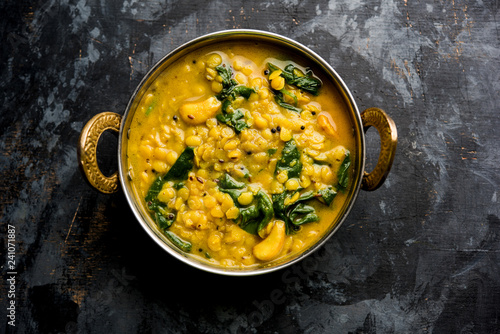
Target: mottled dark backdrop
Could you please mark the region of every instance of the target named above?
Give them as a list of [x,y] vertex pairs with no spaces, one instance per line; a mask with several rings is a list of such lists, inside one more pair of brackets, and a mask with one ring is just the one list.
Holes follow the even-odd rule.
[[[23,333],[441,333],[500,333],[500,115],[500,3],[496,1],[469,1],[345,0],[319,1],[281,0],[274,1],[82,0],[3,0],[0,4],[0,187],[2,291],[0,298],[0,332]],[[151,241],[132,216],[122,193],[102,195],[86,184],[77,167],[76,143],[83,125],[96,113],[107,110],[122,114],[130,96],[143,75],[160,58],[175,47],[205,33],[232,28],[259,28],[291,37],[315,50],[338,71],[351,89],[360,109],[375,106],[386,110],[398,125],[399,143],[395,164],[385,185],[374,193],[361,193],[351,213],[339,232],[319,251],[306,260],[280,272],[251,278],[222,277],[194,270],[167,255]],[[116,137],[106,133],[99,148],[100,164],[108,175],[116,168]],[[8,268],[8,224],[15,227],[15,268]],[[377,159],[377,134],[371,130],[367,133],[369,166]],[[10,326],[7,307],[15,300],[15,327]],[[7,281],[12,270],[16,272],[14,285]],[[14,300],[7,295],[12,285],[16,291]]]

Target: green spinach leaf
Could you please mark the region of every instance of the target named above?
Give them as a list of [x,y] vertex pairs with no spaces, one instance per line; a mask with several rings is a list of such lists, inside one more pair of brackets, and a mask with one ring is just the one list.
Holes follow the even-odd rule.
[[216,66],[216,70],[222,79],[223,90],[215,97],[222,102],[221,113],[216,116],[218,121],[231,127],[238,133],[249,127],[248,123],[246,122],[244,113],[240,110],[235,110],[233,113],[227,111],[229,107],[238,96],[242,96],[247,100],[251,94],[255,92],[255,89],[241,85],[237,81],[232,78],[233,74],[230,66],[222,65]]
[[304,202],[316,197],[314,193],[315,192],[311,190],[306,192],[305,192],[301,194],[299,198],[296,202],[297,203]]
[[295,220],[292,222],[294,226],[299,226],[307,223],[319,221],[319,216],[316,216],[318,215],[314,213],[310,213],[300,218]]
[[147,193],[145,199],[148,210],[149,209],[151,216],[157,225],[163,232],[175,245],[184,250],[189,249],[188,244],[180,239],[171,232],[167,231],[176,219],[176,212],[168,208],[166,203],[163,203],[157,198],[164,184],[169,181],[179,181],[172,186],[178,190],[184,186],[183,180],[187,179],[189,172],[193,167],[194,152],[192,147],[187,147],[181,154],[169,171],[164,175],[160,175],[154,180]]
[[285,200],[290,193],[287,191],[285,191],[279,194],[273,194],[272,196],[273,208],[275,215],[275,217],[286,222],[287,222],[286,209],[285,203],[284,205]]
[[154,200],[157,200],[158,195],[161,190],[164,183],[164,176],[160,175],[153,182],[149,189],[147,194],[145,198],[146,203],[148,203]]
[[192,169],[194,165],[194,151],[193,147],[187,146],[170,169],[164,177],[164,181],[179,180],[183,180],[187,179],[189,173]]
[[[312,70],[305,74],[298,68],[291,64],[288,64],[282,71],[280,75],[284,78],[286,83],[301,89],[316,96],[319,94],[319,90],[321,87],[321,81],[313,76]],[[269,63],[267,64],[272,73],[273,72],[280,69],[279,67],[273,64]]]
[[290,104],[284,101],[284,97],[282,92],[273,90],[273,91],[275,95],[275,102],[280,106],[286,109],[299,113],[303,110]]
[[216,97],[221,101],[227,99],[234,100],[237,96],[242,96],[247,99],[250,97],[251,93],[255,93],[255,89],[241,85],[234,79],[232,78],[233,74],[231,68],[224,64],[216,67],[217,73],[221,76],[223,89]]
[[249,233],[256,235],[258,234],[259,219],[260,213],[258,206],[254,204],[247,207],[240,209],[240,219],[238,224],[241,228]]
[[[293,65],[289,63],[282,71],[280,75],[284,78],[286,83],[297,87],[302,90],[310,93],[316,96],[319,94],[319,89],[321,88],[322,84],[320,80],[314,77],[312,71],[305,74],[299,69]],[[268,63],[268,66],[271,72],[281,69],[279,67],[271,63]]]
[[286,142],[282,151],[282,157],[277,162],[276,166],[275,175],[283,171],[286,171],[289,179],[299,177],[302,170],[302,164],[300,161],[300,152],[296,144],[294,138]]
[[349,168],[351,164],[350,153],[351,152],[347,151],[344,159],[337,174],[338,176],[338,184],[340,189],[344,190],[347,188],[349,180]]
[[192,244],[189,242],[185,241],[180,238],[174,233],[170,231],[164,231],[165,236],[176,246],[185,252],[190,252],[192,248]]
[[255,195],[255,199],[254,203],[249,206],[240,209],[240,219],[238,224],[241,228],[250,233],[256,235],[263,229],[267,226],[274,216],[273,204],[271,200],[266,193],[261,190]]
[[219,180],[219,187],[226,189],[241,189],[245,187],[246,185],[244,182],[240,182],[236,180],[227,173],[225,173]]
[[274,215],[273,204],[271,200],[267,194],[261,190],[259,190],[255,197],[257,199],[259,212],[263,215],[263,216],[260,222],[259,221],[257,232],[261,231],[261,230],[267,226],[267,225],[272,219]]
[[236,180],[226,173],[219,181],[219,191],[229,194],[233,200],[234,204],[239,208],[240,212],[239,216],[235,221],[241,228],[250,233],[254,234],[258,234],[258,232],[267,226],[274,216],[273,203],[267,194],[260,189],[255,196],[253,202],[246,206],[242,206],[238,201],[238,199],[243,192],[248,191],[245,183],[236,181]]
[[232,93],[233,95],[233,99],[237,97],[238,96],[242,96],[246,99],[248,99],[249,98],[251,94],[256,92],[255,89],[243,85],[239,85],[234,88]]
[[232,77],[232,72],[230,67],[224,64],[216,67],[215,69],[222,79],[222,84],[223,88],[221,92],[215,97],[221,101],[222,101],[228,97],[232,92],[234,88],[238,85],[238,82],[234,79]]
[[318,221],[319,220],[314,207],[306,204],[305,203],[318,196],[312,191],[308,191],[301,194],[297,200],[291,203],[286,204],[284,203],[288,201],[303,189],[299,189],[295,191],[284,191],[282,194],[273,194],[273,204],[275,216],[285,222],[286,229],[286,233],[289,234],[296,232],[300,227],[300,225],[310,222]]
[[330,206],[337,194],[337,192],[332,188],[334,187],[329,186],[329,187],[321,189],[318,192],[318,198],[322,200],[328,206]]
[[155,203],[153,207],[149,206],[150,210],[152,210],[153,211],[151,215],[160,229],[163,230],[167,229],[172,225],[176,218],[176,214],[173,212],[168,212],[166,206],[164,206],[158,203]]
[[245,121],[244,115],[242,111],[238,109],[232,113],[222,113],[217,115],[216,117],[218,121],[229,126],[234,128],[237,134],[238,133],[239,133],[250,126]]
[[[307,221],[302,218],[304,218],[308,216],[313,217],[313,216],[318,217],[315,212],[315,208],[311,206],[307,205],[303,203],[300,203],[296,205],[290,210],[289,215],[290,222],[294,225],[298,226],[310,221]],[[317,220],[313,220],[311,221],[316,221],[320,219],[319,218]]]

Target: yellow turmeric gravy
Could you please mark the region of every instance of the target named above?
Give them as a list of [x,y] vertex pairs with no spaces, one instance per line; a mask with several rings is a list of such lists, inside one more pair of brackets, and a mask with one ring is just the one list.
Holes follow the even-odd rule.
[[[328,80],[323,79],[317,96],[285,81],[283,74],[288,65],[292,64],[292,72],[298,77],[307,76],[320,79],[320,73],[308,73],[307,63],[296,63],[294,57],[268,45],[244,43],[209,46],[191,53],[175,63],[158,76],[142,97],[131,124],[127,150],[129,173],[136,194],[159,227],[180,248],[211,264],[228,268],[248,268],[286,259],[305,250],[319,239],[335,222],[346,197],[346,190],[339,185],[339,169],[343,168],[349,153],[352,161],[356,151],[352,125],[346,108],[339,93]],[[166,175],[186,149],[193,148],[192,166],[183,180],[173,179],[160,183],[161,189],[155,198],[156,211],[151,210],[153,200],[146,201],[148,193],[159,176]],[[250,94],[235,94],[224,99],[220,95],[227,86],[226,73],[230,73],[233,86],[243,86],[251,89]],[[301,154],[299,159],[285,161],[284,145],[290,145],[292,153]],[[326,189],[337,194],[328,206],[319,193]],[[223,190],[222,181],[228,175],[228,180],[239,185],[228,190]],[[282,102],[297,108],[293,110],[281,106],[276,96],[281,93]],[[298,199],[304,194],[313,194],[312,199],[302,202]],[[246,219],[252,223],[245,227],[241,219]],[[270,205],[276,208],[267,218]],[[351,166],[345,175],[352,178]],[[241,116],[231,119],[237,110]],[[268,223],[257,229],[266,218]]]

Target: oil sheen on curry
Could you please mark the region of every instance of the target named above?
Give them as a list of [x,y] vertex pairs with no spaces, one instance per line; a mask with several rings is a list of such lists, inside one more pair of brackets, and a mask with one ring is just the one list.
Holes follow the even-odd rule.
[[351,183],[353,154],[355,150],[353,127],[341,97],[332,84],[310,69],[308,64],[276,48],[254,43],[236,45],[231,43],[199,49],[178,60],[159,75],[148,88],[138,105],[131,125],[127,150],[129,174],[135,193],[159,231],[177,247],[187,253],[213,265],[229,268],[249,268],[285,260],[302,252],[318,240],[338,219],[339,212],[346,199],[346,191]]

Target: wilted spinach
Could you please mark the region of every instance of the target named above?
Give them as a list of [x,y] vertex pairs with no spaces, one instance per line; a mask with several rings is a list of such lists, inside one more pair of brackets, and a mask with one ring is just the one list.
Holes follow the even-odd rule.
[[192,244],[189,242],[185,241],[180,238],[174,233],[170,231],[164,231],[165,236],[176,246],[185,252],[190,252],[192,248]]
[[349,168],[351,164],[350,153],[347,149],[346,152],[345,157],[339,169],[337,174],[338,178],[338,185],[340,189],[344,190],[347,188],[349,180]]
[[220,65],[215,68],[217,72],[222,79],[222,84],[223,88],[221,92],[215,97],[221,101],[222,101],[228,97],[232,92],[234,88],[238,85],[238,82],[234,79],[232,77],[232,72],[230,67],[224,65]]
[[244,113],[240,110],[236,110],[232,113],[228,112],[228,108],[237,97],[241,96],[248,99],[255,90],[251,88],[239,84],[236,80],[232,78],[233,74],[229,66],[220,65],[215,68],[222,79],[223,90],[216,96],[222,102],[221,113],[216,116],[218,121],[231,127],[238,133],[249,127],[245,120]]
[[222,123],[234,128],[237,134],[238,133],[239,133],[250,126],[246,123],[244,115],[242,111],[238,109],[232,113],[228,113],[224,111],[216,116],[217,120]]
[[240,215],[237,220],[238,226],[249,233],[256,235],[258,234],[258,228],[260,212],[259,208],[255,203],[247,207],[240,208]]
[[176,212],[168,208],[167,204],[162,202],[157,198],[165,182],[172,181],[178,181],[172,186],[176,189],[181,189],[184,185],[183,180],[187,179],[189,172],[193,167],[194,151],[192,147],[187,147],[181,154],[174,164],[166,174],[158,176],[150,187],[146,196],[145,199],[147,207],[150,211],[152,217],[158,226],[174,244],[183,250],[190,249],[190,244],[182,240],[167,230],[173,223],[176,218]]
[[302,170],[302,164],[300,161],[300,152],[298,148],[294,139],[285,142],[281,158],[277,161],[275,175],[285,170],[289,179],[292,178],[299,177]]
[[219,180],[219,187],[225,189],[241,189],[245,187],[247,186],[244,182],[240,182],[236,180],[227,173],[225,173]]
[[296,226],[299,226],[306,223],[311,222],[318,221],[319,217],[316,215],[314,207],[307,205],[303,203],[301,203],[297,205],[289,212],[289,217],[291,222]]
[[[302,90],[310,93],[316,96],[319,94],[319,89],[321,88],[322,84],[320,80],[314,77],[312,71],[308,71],[305,75],[300,69],[289,63],[282,71],[280,75],[284,78],[286,83],[297,87]],[[271,72],[281,69],[279,67],[271,63],[268,63],[268,66]]]
[[327,206],[330,206],[337,194],[337,192],[333,189],[334,188],[330,186],[319,190],[318,190],[317,194],[318,194],[317,198],[321,200],[319,201],[323,201]]
[[[287,234],[291,233],[298,230],[299,226],[307,222],[316,221],[320,219],[316,214],[314,208],[310,206],[307,206],[303,203],[315,197],[313,191],[309,191],[302,194],[293,203],[289,203],[294,195],[300,192],[302,188],[292,191],[285,191],[280,194],[274,194],[272,198],[275,216],[285,222]],[[281,153],[282,154],[276,165],[275,175],[286,170],[288,179],[301,177],[302,165],[300,161],[300,152],[294,140],[292,139],[286,143]]]
[[158,200],[158,195],[162,188],[165,182],[170,181],[181,181],[187,179],[189,172],[193,167],[194,151],[192,147],[185,147],[187,148],[183,151],[174,164],[170,169],[165,175],[160,175],[155,179],[153,183],[150,187],[147,194],[145,199],[147,203],[152,203],[153,206]]
[[234,204],[238,207],[240,212],[239,216],[235,221],[244,230],[252,234],[256,234],[267,226],[267,225],[272,219],[274,215],[273,204],[270,198],[264,191],[260,190],[255,194],[253,202],[246,206],[242,206],[238,201],[239,196],[244,192],[248,191],[245,183],[236,180],[226,173],[219,181],[219,190],[230,195],[233,200]]
[[260,189],[259,192],[255,195],[254,200],[249,206],[243,207],[236,202],[234,203],[240,206],[240,216],[237,221],[238,225],[243,229],[249,233],[257,235],[261,230],[265,228],[272,219],[274,215],[273,204],[271,200],[267,194]]
[[303,189],[299,189],[294,191],[285,191],[280,194],[274,194],[272,199],[273,201],[273,206],[276,217],[284,221],[286,226],[286,233],[289,234],[298,230],[302,224],[320,220],[316,213],[314,207],[304,204],[315,197],[314,191],[310,191],[302,193],[299,198],[291,203],[289,203],[294,196]]
[[[305,203],[315,198],[325,205],[330,206],[337,194],[336,190],[331,185],[315,192],[313,190],[301,193],[299,197],[294,201],[291,200],[304,189],[300,188],[294,191],[290,191],[286,190],[280,194],[274,194],[272,197],[274,211],[276,218],[283,220],[286,224],[286,230],[288,234],[298,230],[300,225],[311,222],[318,221],[319,218],[315,211],[314,207]],[[285,143],[285,147],[282,151],[282,155],[276,166],[276,174],[286,170],[289,179],[299,177],[302,170],[302,165],[300,161],[300,152],[293,139]],[[345,162],[344,168],[348,169],[350,159]],[[346,174],[348,172],[343,172],[342,175]]]
[[183,180],[187,179],[189,173],[194,165],[193,160],[194,162],[194,148],[189,146],[184,149],[184,150],[181,154],[167,173],[165,177],[166,181],[175,180]]
[[260,221],[257,226],[257,232],[261,231],[261,230],[267,226],[267,225],[272,219],[274,215],[273,204],[271,200],[267,194],[261,190],[259,190],[255,196],[257,203],[259,211],[263,216],[263,217]]
[[231,94],[232,99],[234,100],[236,97],[241,96],[247,99],[249,98],[251,94],[256,92],[255,89],[243,85],[239,85],[235,87],[234,88]]
[[[271,90],[274,92],[275,96],[275,102],[280,106],[286,109],[296,112],[300,113],[303,110],[299,108],[284,101],[284,89],[280,90],[282,91]],[[295,97],[296,99],[295,95],[291,94]]]
[[[238,198],[243,192],[248,191],[245,183],[236,180],[227,173],[219,180],[219,191],[229,194],[240,211],[239,217],[235,221],[241,228],[250,233],[256,234],[267,226],[274,217],[285,222],[287,234],[293,233],[299,230],[301,225],[320,220],[314,206],[309,204],[314,198],[328,207],[332,204],[337,194],[337,188],[333,186],[328,186],[317,191],[308,191],[302,192],[305,188],[301,188],[292,191],[286,190],[279,194],[273,194],[271,199],[262,189],[254,196],[254,201],[246,206],[239,205]],[[301,154],[294,140],[286,142],[276,166],[275,175],[285,170],[289,178],[299,178],[303,167],[300,158]],[[338,189],[346,189],[348,181],[348,170],[351,163],[348,150],[338,174],[339,180]],[[276,154],[275,150],[271,149],[268,154]]]

